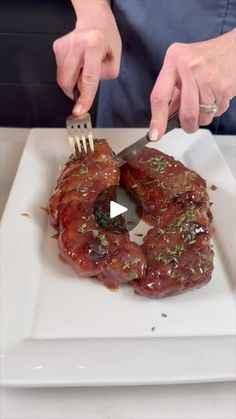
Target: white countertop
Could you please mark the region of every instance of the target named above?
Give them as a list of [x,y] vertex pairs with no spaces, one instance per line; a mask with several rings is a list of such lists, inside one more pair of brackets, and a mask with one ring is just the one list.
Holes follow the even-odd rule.
[[[50,389],[2,389],[1,396],[0,415],[1,419],[107,419],[147,419],[151,418],[168,419],[236,419],[236,383],[215,383],[213,384],[201,384],[154,386],[98,388],[72,388]],[[29,130],[23,129],[0,128],[0,219],[2,214],[17,168]],[[235,177],[236,177],[236,136],[216,136],[215,139]]]

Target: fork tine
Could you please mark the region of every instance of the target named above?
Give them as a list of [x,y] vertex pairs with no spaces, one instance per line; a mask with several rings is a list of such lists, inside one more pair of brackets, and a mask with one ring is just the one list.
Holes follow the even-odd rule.
[[94,142],[93,138],[91,120],[88,112],[80,117],[69,116],[66,121],[68,137],[69,143],[73,151],[73,153],[79,157],[79,155],[83,150],[86,154],[90,150],[94,153]]
[[72,154],[76,154],[75,144],[74,142],[73,135],[72,137],[69,133],[68,136],[68,138],[70,146],[72,150]]
[[83,145],[83,148],[86,154],[88,152],[86,138],[84,133],[84,129],[82,130],[81,141]]
[[87,124],[88,137],[89,143],[90,148],[93,153],[94,151],[94,143],[92,131],[92,127],[90,122],[90,120]]
[[93,153],[94,151],[94,144],[92,130],[91,120],[89,117],[88,120],[86,124],[87,132],[88,139],[90,148]]
[[93,136],[91,131],[88,132],[89,145],[92,152],[94,152],[94,145]]
[[81,123],[80,126],[80,142],[85,153],[87,153],[88,149],[87,151],[86,135],[84,123]]
[[82,151],[80,139],[79,134],[78,136],[77,132],[75,128],[75,133],[74,133],[76,145],[78,152],[81,153]]

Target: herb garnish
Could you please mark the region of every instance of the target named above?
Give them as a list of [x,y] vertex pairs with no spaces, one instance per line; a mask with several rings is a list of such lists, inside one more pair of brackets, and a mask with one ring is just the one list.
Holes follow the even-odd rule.
[[164,173],[166,168],[172,166],[172,164],[162,156],[158,157],[153,157],[148,160],[148,164],[149,162],[153,167],[154,165],[154,171],[160,174],[162,174]]
[[79,173],[82,174],[88,173],[88,167],[86,165],[82,165],[80,169],[79,168]]
[[137,257],[136,257],[131,261],[131,265],[137,264],[137,263],[141,262],[141,259]]
[[101,209],[97,209],[96,212],[96,218],[97,222],[101,227],[105,229],[109,229],[111,228],[113,232],[116,232],[115,230],[117,227],[117,232],[126,231],[125,225],[125,221],[123,218],[119,217],[110,218],[110,212],[106,212]]
[[125,261],[125,262],[121,268],[122,270],[126,269],[130,269],[131,267],[132,266],[137,264],[142,261],[141,260],[141,259],[137,257],[134,257],[136,258],[129,260],[131,261]]
[[167,253],[171,255],[172,260],[177,263],[179,258],[182,254],[184,252],[185,248],[183,244],[176,244],[175,248],[174,249],[174,250],[167,249]]
[[171,256],[170,257],[166,257],[162,254],[161,253],[157,254],[154,255],[156,261],[161,262],[166,266],[174,262],[177,264],[179,261],[180,256],[181,256],[185,249],[185,247],[181,244],[182,245],[177,244],[173,250],[169,249],[167,249],[167,253]]
[[85,228],[86,230],[87,225],[88,224],[84,223],[79,227],[78,227],[77,231],[80,233],[85,233]]
[[87,192],[88,188],[87,187],[83,187],[79,184],[77,185],[76,185],[74,189],[76,192],[80,192],[84,193]]
[[138,278],[138,273],[134,271],[131,271],[130,274],[131,279],[135,279]]
[[93,230],[91,230],[93,238],[97,239],[99,240],[99,244],[98,249],[99,253],[107,253],[108,247],[108,241],[106,235],[99,232],[99,230],[95,229]]
[[78,156],[77,158],[76,154],[73,154],[73,153],[69,156],[68,161],[72,162],[70,161],[77,161],[78,160]]

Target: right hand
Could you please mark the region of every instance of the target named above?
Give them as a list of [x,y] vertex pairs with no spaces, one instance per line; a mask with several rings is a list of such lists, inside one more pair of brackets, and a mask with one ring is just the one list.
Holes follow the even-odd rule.
[[113,79],[118,77],[120,67],[121,51],[121,40],[117,26],[109,4],[106,0],[99,0],[95,1],[87,0],[80,0],[77,10],[77,21],[75,29],[68,34],[56,40],[53,45],[57,66],[57,79],[58,83],[68,97],[73,98],[73,90],[77,83],[80,93],[80,95],[73,109],[73,114],[77,116],[88,111],[92,105],[101,79]]

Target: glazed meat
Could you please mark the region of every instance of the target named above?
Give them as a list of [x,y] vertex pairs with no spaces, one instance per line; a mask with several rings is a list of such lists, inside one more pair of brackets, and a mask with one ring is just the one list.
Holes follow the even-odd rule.
[[[82,277],[95,276],[108,287],[114,288],[123,283],[130,283],[136,293],[154,298],[180,293],[186,290],[202,286],[210,280],[213,267],[213,252],[210,242],[212,231],[212,219],[205,181],[195,172],[190,170],[173,158],[151,148],[145,148],[141,153],[119,169],[118,164],[113,157],[113,153],[106,140],[95,140],[95,153],[82,154],[79,160],[70,159],[58,180],[55,191],[49,201],[50,224],[59,231],[58,243],[61,257]],[[95,201],[101,191],[121,182],[129,189],[131,194],[140,198],[143,205],[143,217],[150,227],[141,247],[132,242],[126,229],[120,233],[102,229],[96,220],[93,209]]]
[[145,147],[140,155],[122,167],[121,174],[122,180],[130,190],[141,198],[143,205],[143,215],[146,221],[153,226],[145,237],[142,248],[147,259],[147,268],[144,275],[133,282],[135,292],[155,298],[171,294],[176,294],[191,288],[199,287],[210,280],[213,267],[213,252],[210,242],[212,231],[211,223],[212,219],[205,181],[195,172],[188,169],[179,162],[159,151]]
[[114,161],[112,150],[104,140],[95,140],[95,153],[82,154],[80,160],[70,160],[60,176],[54,193],[49,201],[50,224],[57,229],[59,234],[58,243],[61,256],[74,270],[80,277],[97,276],[107,287],[116,288],[119,284],[128,282],[143,275],[146,267],[146,259],[142,249],[135,243],[130,240],[127,231],[118,234],[104,230],[97,224],[93,209],[95,200],[101,191],[114,185],[118,185],[120,178],[118,163]]

